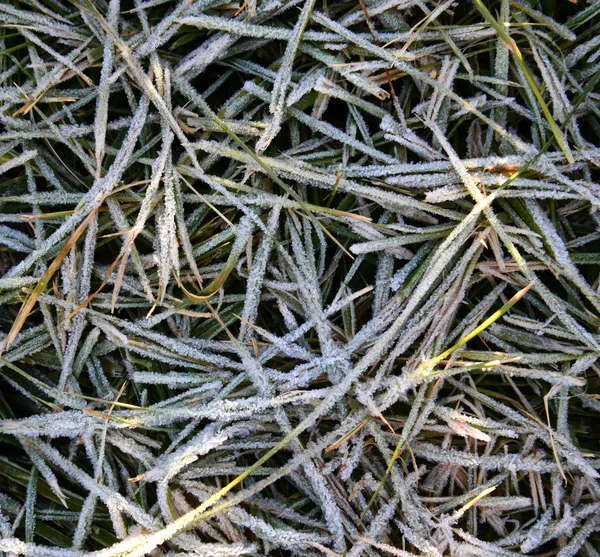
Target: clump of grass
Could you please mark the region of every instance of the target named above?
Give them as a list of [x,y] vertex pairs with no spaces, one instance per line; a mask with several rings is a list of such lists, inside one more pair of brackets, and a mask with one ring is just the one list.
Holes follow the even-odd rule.
[[369,1],[234,2],[149,0],[14,0],[0,4],[0,345],[0,477],[0,554],[42,557],[233,556],[520,555],[597,556],[600,545],[600,453],[598,449],[600,326],[599,49],[600,3]]

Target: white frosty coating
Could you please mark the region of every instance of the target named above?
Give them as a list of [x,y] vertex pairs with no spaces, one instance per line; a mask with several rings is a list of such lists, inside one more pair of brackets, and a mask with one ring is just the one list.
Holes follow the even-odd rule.
[[4,173],[11,169],[24,164],[28,161],[37,156],[37,151],[33,150],[25,152],[18,156],[10,159],[10,160],[0,165],[0,174]]
[[51,236],[47,238],[42,247],[35,251],[18,265],[12,268],[6,275],[13,277],[23,273],[48,252],[82,221],[85,214],[98,207],[105,198],[115,186],[125,170],[126,165],[132,153],[145,121],[149,102],[144,98],[141,102],[122,146],[112,166],[105,176],[96,181],[93,188],[88,192],[78,206],[74,215],[66,220]]
[[225,544],[207,543],[201,544],[199,543],[194,546],[195,551],[188,553],[176,552],[178,553],[171,552],[166,555],[169,557],[196,557],[201,554],[205,557],[238,557],[255,555],[257,551],[256,544],[229,543]]
[[24,233],[7,226],[0,225],[0,243],[18,252],[30,253],[34,248],[34,243],[28,235]]
[[563,38],[570,41],[574,41],[575,37],[573,32],[569,30],[567,26],[560,24],[550,17],[537,10],[534,9],[525,2],[520,0],[516,0],[515,5],[524,12],[535,20],[548,26],[556,33]]
[[[119,255],[120,263],[113,293],[113,308],[119,292],[121,282],[123,278],[127,261],[137,235],[141,233],[152,209],[152,207],[165,167],[173,139],[173,135],[170,131],[166,131],[163,135],[163,141],[160,154],[153,165],[152,172],[153,177],[147,190],[135,223],[128,233]],[[160,263],[170,268],[168,260]]]
[[315,3],[315,0],[306,0],[291,36],[288,41],[285,53],[282,59],[271,94],[271,98],[269,109],[273,116],[266,129],[256,146],[258,152],[264,151],[279,132],[284,114],[284,110],[286,105],[286,95],[287,89],[292,79],[292,72],[293,64],[301,38]]
[[231,436],[244,431],[244,425],[236,426],[220,431],[219,424],[211,425],[193,438],[185,445],[178,450],[172,453],[155,467],[145,473],[145,479],[148,481],[156,481],[167,482],[184,468],[197,460],[200,456],[221,445]]
[[536,224],[542,233],[544,238],[549,245],[553,254],[566,276],[577,285],[580,290],[598,310],[600,307],[600,297],[588,284],[572,262],[568,254],[568,251],[562,239],[560,238],[547,215],[541,210],[537,201],[527,200],[527,206]]
[[[326,122],[315,119],[296,109],[290,107],[286,111],[300,122],[308,126],[312,129],[343,143],[371,156],[376,160],[391,163],[395,162],[394,158],[371,147],[351,137],[334,126]],[[268,94],[261,88],[250,83],[246,83],[246,90],[266,100],[268,99]]]
[[247,293],[242,316],[243,320],[240,327],[239,339],[243,341],[247,335],[248,327],[248,323],[253,324],[257,315],[261,292],[262,284],[268,260],[273,244],[273,233],[278,223],[280,212],[280,207],[275,206],[269,216],[268,228],[269,234],[266,234],[262,240],[253,261],[252,271],[249,277],[248,282]]
[[[345,79],[369,95],[373,95],[379,99],[386,99],[390,95],[385,90],[366,77],[359,71],[355,71],[354,68],[348,68],[343,63],[343,59],[338,56],[334,56],[316,47],[309,44],[303,44],[298,48],[303,52],[322,62]],[[329,96],[328,90],[320,90],[324,95]],[[314,90],[319,90],[316,86]],[[288,101],[288,105],[293,104]]]
[[48,546],[24,542],[16,538],[8,537],[0,540],[0,550],[11,553],[15,555],[22,555],[28,557],[83,557],[87,553],[79,551],[60,548],[55,548]]
[[314,543],[329,543],[329,537],[317,534],[296,532],[292,530],[280,528],[274,528],[260,519],[254,517],[241,509],[236,509],[229,514],[235,523],[242,525],[259,534],[263,539],[267,540],[276,547],[281,547],[289,549],[293,549],[298,546],[303,547],[309,547]]
[[[103,63],[98,94],[96,102],[96,116],[94,128],[95,152],[98,176],[105,150],[105,144],[106,130],[108,115],[108,106],[110,91],[110,86],[109,77],[112,71],[115,47],[111,41],[106,41],[104,47]],[[117,33],[118,19],[118,15],[120,0],[111,0],[109,7],[108,23]]]
[[25,508],[25,540],[28,542],[32,542],[35,531],[36,521],[35,508],[37,496],[37,483],[38,473],[36,468],[33,468],[30,475],[29,481],[27,485]]
[[89,531],[91,527],[93,518],[97,503],[97,497],[90,493],[85,500],[79,516],[76,529],[73,538],[73,549],[80,549],[85,539],[89,535]]
[[[1,361],[3,379],[25,397],[29,414],[0,422],[0,432],[15,438],[40,475],[25,473],[25,506],[0,498],[0,550],[12,555],[144,555],[168,539],[167,555],[263,555],[282,546],[293,555],[413,554],[386,543],[398,536],[423,555],[509,555],[508,546],[530,551],[556,539],[564,556],[590,550],[590,537],[598,528],[599,462],[578,446],[578,433],[571,430],[574,404],[598,411],[586,380],[597,372],[598,283],[587,265],[597,265],[594,225],[600,194],[593,175],[600,153],[581,134],[573,117],[578,80],[591,77],[599,43],[589,38],[562,64],[552,40],[575,41],[577,33],[521,2],[499,2],[500,24],[530,45],[524,55],[555,115],[577,149],[572,167],[554,146],[538,160],[531,160],[551,132],[529,92],[509,80],[516,67],[504,42],[492,43],[492,76],[478,76],[461,50],[476,40],[497,40],[487,22],[444,29],[436,19],[458,8],[450,2],[365,1],[373,33],[366,33],[361,5],[342,15],[311,13],[312,1],[248,3],[242,11],[203,0],[167,5],[161,0],[139,3],[128,13],[114,0],[97,13],[83,5],[66,18],[64,2],[30,0],[26,10],[0,4],[3,22],[28,39],[26,72],[11,67],[12,53],[0,72],[0,172],[27,175],[1,194],[0,242],[17,256],[0,282],[2,302],[20,301],[32,288],[83,217],[100,208],[40,298],[41,316],[35,310]],[[535,287],[507,315],[431,370],[425,363],[467,335],[530,281]],[[27,541],[40,541],[33,530],[44,520],[72,521],[72,549],[61,550],[13,538],[20,523]],[[231,275],[206,303],[188,300],[170,276],[175,272],[187,287],[207,285],[231,265]],[[83,511],[59,515],[34,496],[36,482],[50,485],[53,501],[78,498]],[[95,523],[108,519],[122,543],[90,554]],[[273,447],[280,452],[227,494],[214,494]],[[550,431],[527,396],[549,397]],[[366,509],[401,438],[402,450],[370,508]],[[499,384],[511,395],[499,400],[479,390],[480,381]],[[106,278],[107,286],[67,323],[64,319]],[[491,486],[497,489],[466,512],[460,508]],[[75,159],[77,168],[64,168],[50,148]],[[278,50],[282,58],[271,64],[253,53]],[[530,517],[515,530],[509,520],[513,510]],[[500,190],[514,171],[531,162],[528,172]],[[193,47],[175,45],[191,24]],[[121,266],[108,278],[110,259],[121,249]],[[16,113],[31,98],[33,119]],[[477,540],[485,522],[495,542]],[[585,119],[596,93],[576,113]],[[341,102],[348,108],[340,121],[332,112]],[[16,72],[25,75],[19,89],[11,83]],[[221,123],[244,139],[225,137]],[[285,509],[292,490],[299,507]],[[99,82],[76,88],[92,75]],[[37,368],[51,354],[50,368]],[[425,16],[416,28],[407,22]]]
[[155,524],[155,519],[147,514],[135,504],[129,501],[121,495],[115,493],[107,487],[103,486],[72,464],[57,451],[45,443],[38,441],[34,444],[43,455],[51,461],[54,465],[59,467],[64,473],[77,477],[80,482],[86,488],[95,496],[101,500],[106,504],[112,504],[121,509],[139,523],[147,527],[152,528]]

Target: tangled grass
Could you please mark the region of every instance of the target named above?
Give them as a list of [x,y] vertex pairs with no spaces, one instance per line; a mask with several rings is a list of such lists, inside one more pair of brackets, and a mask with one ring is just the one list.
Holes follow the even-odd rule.
[[597,184],[600,162],[600,2],[468,2],[412,0],[275,0],[223,3],[211,0],[13,0],[0,3],[0,301],[0,418],[0,552],[8,557],[273,556],[599,556],[600,544],[600,366],[600,188]]

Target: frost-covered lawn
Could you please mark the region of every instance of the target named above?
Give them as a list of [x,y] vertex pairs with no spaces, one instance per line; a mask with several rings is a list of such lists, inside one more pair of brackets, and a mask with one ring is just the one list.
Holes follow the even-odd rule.
[[403,0],[249,0],[224,3],[212,0],[4,0],[0,7],[0,554],[8,557],[261,556],[516,556],[598,557],[600,549],[600,185],[600,2]]

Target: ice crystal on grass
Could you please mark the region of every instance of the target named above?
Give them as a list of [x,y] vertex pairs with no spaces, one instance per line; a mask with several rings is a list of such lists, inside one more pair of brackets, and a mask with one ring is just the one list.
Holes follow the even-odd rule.
[[508,555],[543,552],[566,557],[597,554],[600,496],[597,446],[599,327],[598,109],[598,7],[501,0],[493,4],[395,0],[316,2],[312,0],[218,3],[211,0],[92,1],[68,6],[60,0],[0,3],[0,305],[1,376],[0,425],[5,452],[0,459],[0,552],[8,556],[75,557],[310,555]]

